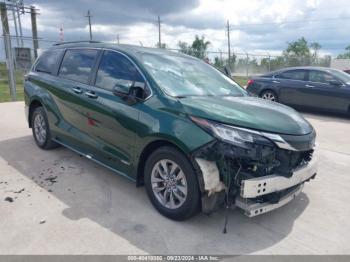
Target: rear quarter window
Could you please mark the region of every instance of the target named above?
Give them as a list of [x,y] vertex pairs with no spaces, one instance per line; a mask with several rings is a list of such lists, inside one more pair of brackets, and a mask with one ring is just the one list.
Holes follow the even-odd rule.
[[88,84],[93,66],[94,66],[95,60],[99,50],[91,49],[70,49],[72,50],[67,50],[64,56],[59,72],[60,77],[75,81],[86,84]]
[[56,50],[50,50],[43,53],[39,58],[37,64],[36,62],[35,70],[33,71],[46,73],[48,74],[52,74],[56,72],[60,58],[63,52],[63,50],[58,49]]

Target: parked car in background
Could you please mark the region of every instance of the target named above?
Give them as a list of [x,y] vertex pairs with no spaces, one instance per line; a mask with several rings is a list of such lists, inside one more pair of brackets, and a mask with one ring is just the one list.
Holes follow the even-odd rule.
[[171,219],[182,220],[192,216],[201,210],[208,213],[225,203],[238,206],[250,217],[271,211],[293,200],[301,191],[304,183],[316,175],[317,161],[313,154],[316,134],[314,128],[296,111],[283,105],[249,96],[243,88],[207,63],[189,56],[160,49],[154,49],[132,46],[90,42],[60,44],[43,53],[34,64],[25,81],[25,100],[27,119],[38,148],[47,149],[62,145],[107,167],[145,187],[151,202],[158,211]]
[[304,107],[329,111],[343,113],[350,113],[350,75],[342,71],[334,69],[317,67],[296,67],[292,68],[288,68],[273,72],[264,75],[251,78],[248,82],[247,87],[247,91],[264,99],[279,102],[287,105],[299,107]]

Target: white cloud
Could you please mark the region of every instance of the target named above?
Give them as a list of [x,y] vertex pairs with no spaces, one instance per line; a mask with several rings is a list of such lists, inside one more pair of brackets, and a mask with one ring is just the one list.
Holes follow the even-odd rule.
[[[317,41],[323,46],[323,53],[331,52],[335,53],[339,52],[350,43],[348,35],[348,29],[350,25],[350,3],[346,0],[331,1],[325,0],[252,0],[247,1],[229,0],[212,0],[164,1],[146,0],[141,3],[135,0],[115,1],[108,0],[96,2],[91,0],[67,1],[57,1],[29,0],[39,8],[38,25],[40,37],[47,38],[51,40],[58,40],[60,25],[64,28],[65,40],[88,39],[88,31],[87,20],[84,16],[89,7],[93,12],[93,35],[97,40],[115,41],[119,33],[120,42],[139,45],[141,41],[144,46],[155,46],[158,41],[158,30],[156,24],[156,16],[161,13],[162,25],[162,41],[172,48],[176,48],[178,41],[185,41],[191,43],[195,35],[204,35],[211,43],[210,49],[216,51],[220,50],[227,51],[227,40],[225,30],[226,22],[228,18],[232,26],[231,37],[232,49],[239,52],[249,51],[250,52],[277,53],[284,49],[287,43],[303,36],[310,42]],[[22,19],[26,35],[30,35],[30,15],[25,15]],[[292,21],[306,21],[297,23]],[[343,18],[336,20],[330,18]]]

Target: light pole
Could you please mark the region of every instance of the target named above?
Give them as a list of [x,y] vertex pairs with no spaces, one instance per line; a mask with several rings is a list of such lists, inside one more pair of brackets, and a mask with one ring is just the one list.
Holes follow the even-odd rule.
[[91,17],[92,17],[90,13],[90,10],[88,10],[87,14],[88,15],[84,16],[88,18],[89,29],[90,37],[90,41],[92,41],[92,32],[91,21]]

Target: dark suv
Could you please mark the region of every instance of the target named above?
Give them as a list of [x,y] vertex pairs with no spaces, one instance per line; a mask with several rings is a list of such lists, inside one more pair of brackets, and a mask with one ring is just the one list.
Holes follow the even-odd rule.
[[44,150],[63,145],[107,167],[145,187],[150,200],[158,211],[169,218],[180,220],[188,218],[200,210],[209,213],[226,202],[226,206],[237,206],[243,209],[248,216],[253,216],[273,210],[291,201],[301,190],[303,183],[316,175],[316,160],[313,156],[315,140],[315,130],[297,111],[280,104],[248,96],[245,90],[213,67],[193,57],[159,49],[151,49],[134,46],[87,42],[83,43],[68,43],[57,45],[42,54],[33,66],[25,81],[25,99],[27,118],[37,145]]

